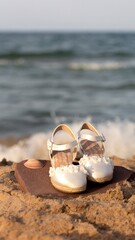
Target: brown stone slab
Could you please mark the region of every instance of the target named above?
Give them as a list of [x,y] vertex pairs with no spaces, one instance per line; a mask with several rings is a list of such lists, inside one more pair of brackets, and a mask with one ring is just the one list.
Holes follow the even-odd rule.
[[42,160],[44,164],[43,168],[37,169],[30,169],[24,166],[25,161],[19,162],[21,163],[16,164],[15,175],[16,178],[21,188],[24,192],[27,192],[33,195],[49,196],[62,197],[67,197],[78,196],[81,194],[85,194],[85,195],[98,193],[101,192],[101,193],[105,192],[109,189],[115,187],[116,183],[121,183],[125,180],[126,180],[132,177],[130,176],[135,176],[132,171],[120,166],[115,166],[114,169],[114,174],[113,178],[110,182],[101,184],[88,181],[87,188],[86,192],[76,194],[64,193],[57,190],[53,187],[50,181],[49,174],[50,161]]

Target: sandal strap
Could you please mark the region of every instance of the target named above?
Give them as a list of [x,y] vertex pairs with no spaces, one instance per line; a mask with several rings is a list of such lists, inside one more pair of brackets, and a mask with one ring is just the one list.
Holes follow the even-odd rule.
[[80,134],[80,133],[79,131],[78,136],[79,138],[89,140],[87,141],[97,142],[101,142],[99,141],[105,142],[106,140],[103,134],[98,135],[94,136],[89,134]]
[[77,146],[77,141],[75,140],[68,144],[56,144],[52,141],[48,139],[47,144],[48,150],[51,151],[51,150],[54,151],[62,151],[70,149],[76,146]]
[[65,124],[61,124],[57,126],[54,130],[52,134],[52,141],[55,135],[58,131],[62,130],[66,132],[74,139],[75,139],[75,136],[69,127]]
[[87,122],[85,122],[82,126],[79,132],[81,132],[81,130],[85,129],[86,131],[86,129],[90,130],[98,135],[101,135],[93,125]]

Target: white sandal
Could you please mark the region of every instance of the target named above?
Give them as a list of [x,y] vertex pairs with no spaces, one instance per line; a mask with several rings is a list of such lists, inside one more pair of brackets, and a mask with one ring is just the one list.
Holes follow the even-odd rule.
[[[101,183],[108,181],[110,181],[113,177],[113,170],[114,168],[112,160],[108,157],[103,156],[105,149],[105,144],[104,142],[106,141],[105,137],[96,130],[96,128],[89,123],[85,122],[82,126],[78,133],[78,140],[80,147],[81,150],[84,155],[83,156],[79,161],[80,165],[84,167],[88,173],[88,180]],[[90,132],[86,134],[86,130]]]
[[[78,145],[75,136],[71,130],[67,125],[63,124],[61,124],[54,129],[51,140],[48,139],[47,144],[52,167],[50,167],[49,174],[51,181],[52,185],[57,189],[63,192],[74,193],[81,192],[86,190],[87,180],[86,173],[82,170],[84,166],[76,165],[72,164],[72,163],[76,157],[77,151],[77,147]],[[69,143],[64,144],[60,144],[54,143],[54,138],[55,134],[62,130],[72,137],[73,141]],[[62,138],[58,140],[62,143]]]

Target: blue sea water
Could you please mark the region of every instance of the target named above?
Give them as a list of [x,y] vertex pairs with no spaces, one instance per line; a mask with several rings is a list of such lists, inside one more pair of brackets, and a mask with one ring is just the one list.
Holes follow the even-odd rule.
[[117,120],[135,122],[135,33],[0,33],[0,137],[30,135],[37,132],[42,132],[50,130],[59,123],[74,123],[89,119],[98,125],[108,121],[112,122]]

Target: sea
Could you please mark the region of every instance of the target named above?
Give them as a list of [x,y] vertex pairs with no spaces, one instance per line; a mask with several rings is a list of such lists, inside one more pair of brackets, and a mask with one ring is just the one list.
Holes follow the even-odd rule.
[[[111,33],[91,32],[87,33],[83,32],[72,33],[40,32],[33,33],[25,32],[20,33],[0,32],[0,138],[19,137],[29,136],[31,147],[33,143],[33,137],[37,141],[34,146],[48,136],[57,125],[61,123],[66,123],[77,133],[83,122],[87,121],[93,124],[106,136],[108,144],[106,152],[110,155],[118,155],[121,157],[132,157],[135,153],[135,33]],[[7,151],[1,145],[0,154]]]

